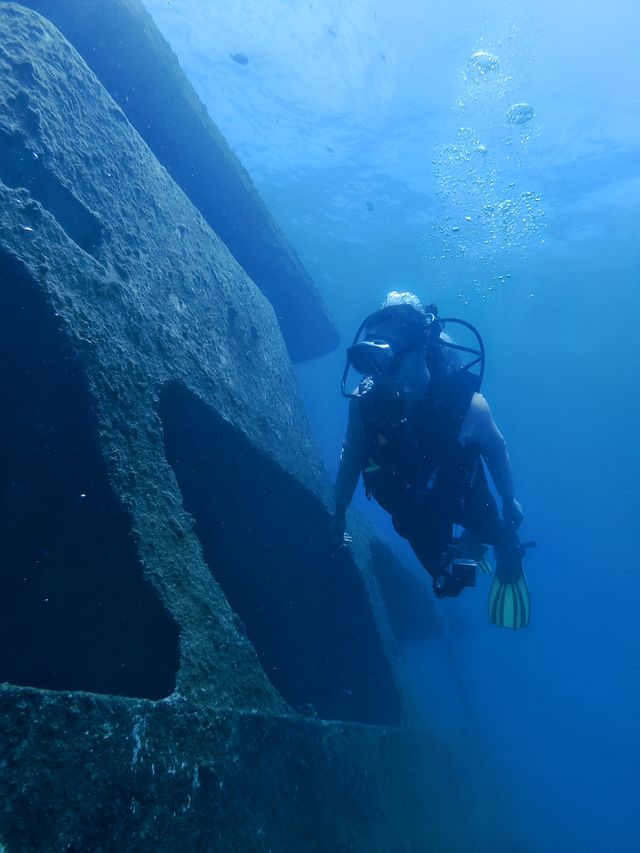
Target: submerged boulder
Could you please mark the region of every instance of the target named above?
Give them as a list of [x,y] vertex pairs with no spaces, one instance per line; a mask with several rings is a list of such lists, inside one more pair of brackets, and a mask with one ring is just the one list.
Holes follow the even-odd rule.
[[2,518],[0,689],[0,839],[8,849],[369,850],[463,849],[468,828],[455,823],[460,805],[450,793],[451,754],[433,737],[406,727],[413,717],[398,676],[395,645],[371,566],[372,536],[356,528],[353,550],[333,552],[328,538],[330,487],[308,429],[279,325],[269,302],[159,162],[73,47],[44,18],[16,4],[0,3],[0,356],[3,403],[0,431]]
[[22,4],[44,15],[64,34],[85,60],[166,169],[272,304],[291,358],[295,362],[323,355],[338,346],[338,335],[312,279],[266,207],[248,175],[209,116],[171,50],[139,0],[22,0]]

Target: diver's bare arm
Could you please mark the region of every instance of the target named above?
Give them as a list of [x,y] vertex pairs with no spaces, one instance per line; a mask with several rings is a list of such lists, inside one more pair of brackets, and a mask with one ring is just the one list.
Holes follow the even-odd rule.
[[347,507],[351,501],[360,476],[362,453],[362,425],[356,402],[351,400],[349,411],[348,425],[343,443],[335,487],[336,514],[344,515]]
[[489,406],[484,398],[477,393],[472,400],[469,414],[470,422],[470,433],[480,447],[481,452],[498,493],[504,502],[513,502],[515,495],[512,468],[505,440],[494,420]]
[[505,440],[497,431],[501,439],[500,443],[496,438],[496,444],[488,447],[482,450],[482,454],[493,481],[500,496],[504,502],[514,501],[515,495],[512,468]]
[[362,432],[359,414],[356,410],[354,401],[351,401],[348,426],[343,443],[339,466],[335,486],[335,511],[330,528],[330,533],[334,546],[341,548],[350,543],[351,537],[346,531],[346,510],[351,501],[360,476],[362,452]]

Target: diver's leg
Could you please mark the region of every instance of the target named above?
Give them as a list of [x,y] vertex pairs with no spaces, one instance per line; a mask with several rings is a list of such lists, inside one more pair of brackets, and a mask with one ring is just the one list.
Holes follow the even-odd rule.
[[413,514],[409,517],[394,515],[392,520],[397,533],[408,541],[416,556],[422,565],[433,578],[439,577],[441,570],[442,555],[452,538],[452,523],[443,519],[427,514],[419,516]]
[[449,522],[438,526],[430,525],[427,529],[417,532],[407,539],[418,559],[434,580],[441,575],[443,558],[447,547],[452,541],[452,526]]
[[517,629],[526,628],[529,623],[531,611],[530,596],[523,565],[524,548],[520,543],[517,529],[503,520],[500,515],[494,499],[489,490],[485,480],[484,488],[478,488],[475,494],[475,500],[469,503],[469,510],[465,518],[465,525],[472,535],[478,536],[482,541],[493,545],[495,557],[495,571],[489,594],[488,613],[490,623],[502,627]]
[[475,547],[479,554],[483,549],[482,542],[493,546],[496,563],[496,574],[504,581],[518,580],[522,575],[522,559],[523,551],[516,529],[501,518],[496,502],[488,486],[483,468],[473,478],[473,488],[466,493],[459,521],[467,532],[467,542],[464,544],[469,546],[469,557],[478,561],[478,557],[471,552]]
[[453,529],[455,509],[445,500],[437,502],[433,501],[416,502],[404,512],[396,512],[392,518],[396,531],[408,541],[417,557],[432,578],[434,592],[438,598],[458,596],[469,583],[468,578],[461,573],[452,571],[452,561],[458,555],[456,545],[453,538]]
[[432,577],[432,584],[435,595],[439,598],[458,596],[469,583],[468,577],[460,573],[452,571],[452,560],[458,555],[457,550],[453,537],[453,523],[441,518],[430,520],[406,538],[423,566]]
[[467,538],[470,542],[474,541],[494,545],[498,545],[505,541],[506,537],[505,525],[501,517],[494,497],[489,488],[481,461],[479,460],[467,486],[456,521],[467,531]]

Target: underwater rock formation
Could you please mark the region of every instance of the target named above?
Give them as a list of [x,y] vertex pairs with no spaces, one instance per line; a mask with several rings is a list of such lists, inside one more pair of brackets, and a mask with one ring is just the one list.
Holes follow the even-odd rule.
[[295,252],[271,216],[247,174],[206,111],[171,50],[139,0],[24,0],[20,3],[46,16],[72,43],[155,154],[274,307],[291,359],[295,362],[325,354],[338,346],[338,335],[315,286]]
[[0,842],[9,850],[424,850],[463,847],[455,797],[447,795],[451,756],[432,737],[405,727],[412,718],[397,675],[393,640],[370,564],[371,536],[356,528],[353,550],[334,553],[328,540],[330,485],[309,434],[284,342],[272,307],[153,154],[75,50],[47,20],[17,4],[0,3],[0,358],[3,406],[0,422],[1,584],[0,655]]

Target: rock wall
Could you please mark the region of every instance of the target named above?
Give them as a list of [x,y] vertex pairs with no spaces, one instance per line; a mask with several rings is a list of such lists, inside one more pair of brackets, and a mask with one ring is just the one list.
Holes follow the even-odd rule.
[[293,362],[320,356],[338,346],[338,335],[315,286],[301,262],[268,211],[247,174],[208,115],[170,49],[139,0],[22,0],[22,4],[47,17],[73,44],[154,153],[272,304]]
[[6,688],[0,692],[3,758],[0,834],[8,851],[223,851],[229,853],[309,851],[315,853],[334,851],[419,853],[523,848],[482,846],[469,837],[470,797],[462,805],[451,780],[451,756],[435,740],[401,729],[332,724],[295,717],[219,708],[196,714],[183,703],[145,703],[75,693],[59,698],[46,693]]
[[394,642],[370,567],[372,538],[358,528],[351,552],[332,553],[328,540],[330,487],[308,431],[283,339],[272,307],[152,153],[72,46],[43,18],[19,5],[0,2],[0,368],[3,416],[0,420],[1,680],[0,841],[12,850],[463,850],[467,829],[454,820],[459,804],[450,789],[450,755],[432,737],[405,728],[411,717],[396,670]]

